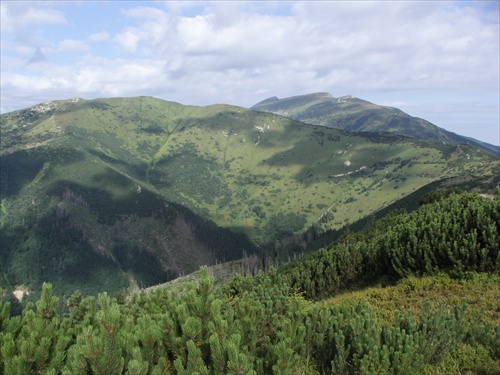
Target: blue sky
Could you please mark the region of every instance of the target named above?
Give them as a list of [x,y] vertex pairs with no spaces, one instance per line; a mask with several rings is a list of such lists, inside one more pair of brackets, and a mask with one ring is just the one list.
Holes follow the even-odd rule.
[[153,1],[1,1],[1,90],[0,105],[2,113],[47,101],[74,97],[87,98],[146,95],[193,105],[224,103],[248,107],[271,96],[283,97],[325,91],[335,96],[353,95],[378,104],[398,107],[411,115],[420,117],[448,130],[494,144],[500,144],[500,73],[499,1],[333,1],[305,2],[267,1],[251,2]]

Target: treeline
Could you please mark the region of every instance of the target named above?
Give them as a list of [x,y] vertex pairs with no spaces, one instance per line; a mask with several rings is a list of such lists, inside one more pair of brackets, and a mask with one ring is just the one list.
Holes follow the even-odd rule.
[[462,277],[467,271],[488,272],[498,272],[500,268],[500,198],[488,199],[477,194],[445,192],[431,195],[423,201],[424,205],[412,213],[402,211],[390,214],[382,219],[371,222],[363,231],[356,233],[346,231],[339,240],[329,246],[303,258],[298,262],[281,267],[279,271],[288,284],[303,291],[307,298],[320,299],[356,286],[372,284],[378,280],[394,281],[410,275],[420,276],[431,275],[444,271],[455,277]]
[[[332,374],[423,374],[450,373],[450,368],[442,368],[445,357],[457,364],[453,371],[492,374],[500,372],[500,328],[495,320],[470,310],[464,302],[452,309],[426,307],[414,313],[399,311],[390,319],[381,319],[373,307],[364,302],[331,304],[313,301],[359,285],[375,281],[383,275],[393,278],[447,271],[457,277],[473,271],[498,273],[498,247],[492,247],[494,236],[498,239],[499,200],[489,200],[473,195],[453,195],[425,206],[411,214],[396,214],[372,224],[371,229],[358,234],[346,233],[339,243],[286,267],[251,277],[234,276],[224,285],[216,288],[207,268],[202,268],[200,279],[181,290],[159,288],[149,293],[142,292],[128,297],[111,299],[105,292],[94,298],[75,293],[67,301],[69,312],[63,315],[57,313],[58,298],[52,295],[52,287],[46,283],[37,304],[29,303],[20,316],[10,317],[8,303],[2,303],[0,318],[0,373],[13,374]],[[418,247],[408,240],[413,234],[422,244],[423,253],[416,253]],[[428,253],[426,242],[438,244],[433,258]],[[446,239],[447,249],[438,239]],[[390,249],[384,248],[384,244],[392,244]]]

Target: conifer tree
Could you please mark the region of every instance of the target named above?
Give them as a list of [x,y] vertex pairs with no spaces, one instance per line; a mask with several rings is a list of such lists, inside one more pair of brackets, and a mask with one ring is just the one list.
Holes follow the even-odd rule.
[[[146,369],[151,372],[153,366],[157,364],[161,355],[164,350],[162,343],[162,332],[158,323],[149,315],[144,316],[139,316],[133,328],[132,332],[129,336],[126,341],[134,346],[133,348],[132,357],[138,362],[144,361],[147,364]],[[133,351],[137,348],[138,352]]]
[[201,351],[197,346],[193,340],[189,340],[186,344],[187,356],[184,362],[180,357],[174,361],[174,365],[178,375],[209,375],[209,371],[202,360]]
[[4,373],[4,359],[2,347],[3,347],[4,339],[5,335],[10,332],[11,321],[10,320],[10,302],[4,303],[0,300],[0,373]]
[[242,374],[249,375],[256,375],[255,371],[253,370],[253,366],[249,358],[249,354],[241,351],[241,347],[240,342],[241,338],[239,334],[233,334],[230,338],[226,344],[227,358],[227,375],[238,375]]
[[149,366],[148,362],[143,359],[140,348],[135,345],[130,354],[130,360],[127,365],[127,369],[126,374],[129,375],[146,375],[150,372],[148,370]]
[[59,331],[59,319],[55,309],[58,302],[58,298],[52,295],[52,286],[49,284],[43,284],[42,293],[40,298],[36,303],[36,313],[29,304],[23,312],[21,323],[22,328],[17,337],[11,332],[5,335],[2,350],[4,358],[4,364],[6,373],[18,374],[36,374],[51,371],[60,372],[65,355],[64,355],[71,338],[64,335]]
[[[124,346],[124,340],[123,321],[122,323],[119,307],[116,303],[110,304],[109,299],[106,293],[101,293],[98,297],[100,310],[96,313],[96,324],[93,326],[88,326],[86,332],[78,337],[77,341],[76,348],[81,357],[85,359],[94,375],[107,375],[118,374],[122,372],[124,365],[124,359],[122,349]],[[82,360],[76,353],[73,357],[73,361],[81,362]]]

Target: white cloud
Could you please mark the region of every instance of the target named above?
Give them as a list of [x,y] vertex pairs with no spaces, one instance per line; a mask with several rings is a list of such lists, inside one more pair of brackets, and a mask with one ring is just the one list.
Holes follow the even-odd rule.
[[[33,69],[24,74],[12,74],[8,73],[2,74],[2,90],[15,90],[16,95],[26,98],[33,98],[33,92],[48,100],[76,97],[90,98],[95,97],[139,95],[147,90],[154,90],[164,84],[161,78],[162,72],[162,64],[156,61],[142,60],[132,62],[128,60],[110,60],[98,58],[83,59],[77,66],[68,66],[62,67],[52,63],[44,63],[43,68]],[[36,97],[34,102],[41,102],[40,97]],[[2,100],[2,106],[9,101]],[[16,100],[15,96],[9,100]]]
[[[4,1],[0,3],[1,28],[2,32],[12,31],[13,30],[20,27],[48,24],[65,24],[67,21],[63,13],[57,10],[43,8],[43,3],[34,3],[26,2]],[[37,6],[42,5],[42,8]],[[30,4],[27,7],[26,4]]]
[[166,17],[168,17],[168,13],[160,9],[151,7],[138,7],[134,8],[131,8],[123,10],[122,13],[132,18],[138,19],[142,19],[149,20],[147,19],[156,20],[162,20]]
[[137,50],[138,43],[143,39],[141,35],[143,33],[138,29],[130,28],[125,31],[118,34],[114,39],[124,50],[130,53],[135,53]]
[[104,31],[100,31],[102,32],[92,34],[89,36],[89,40],[94,43],[101,43],[109,41],[111,38],[110,34]]
[[58,46],[57,51],[60,52],[84,52],[89,50],[89,46],[86,43],[79,40],[69,39],[64,39],[58,43]]
[[156,61],[144,60],[134,61],[120,60],[98,61],[94,63],[89,61],[82,67],[72,73],[73,78],[79,93],[85,94],[110,96],[137,95],[145,90],[154,90],[158,85],[162,85],[162,64]]

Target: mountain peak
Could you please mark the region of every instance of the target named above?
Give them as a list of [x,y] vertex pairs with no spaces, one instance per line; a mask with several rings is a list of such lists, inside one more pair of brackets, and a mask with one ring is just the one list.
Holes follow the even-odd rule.
[[251,107],[252,110],[273,113],[314,125],[319,125],[352,132],[387,132],[414,138],[438,141],[454,144],[468,144],[485,149],[498,155],[498,147],[450,132],[422,119],[411,116],[396,108],[381,106],[355,97],[351,95],[347,95],[336,98],[327,92],[314,93],[280,99],[276,97],[267,99]]

